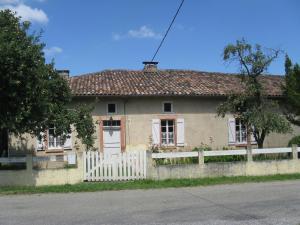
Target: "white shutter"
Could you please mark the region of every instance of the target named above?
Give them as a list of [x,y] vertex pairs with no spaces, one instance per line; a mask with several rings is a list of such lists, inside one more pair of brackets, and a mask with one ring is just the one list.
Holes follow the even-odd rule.
[[158,119],[152,119],[152,144],[157,145],[161,144],[160,143],[160,120]]
[[[252,131],[251,138],[251,143],[254,144],[256,143],[255,136],[254,138],[254,134]],[[253,126],[252,129],[254,131],[255,128]]]
[[177,146],[184,146],[185,144],[185,143],[184,136],[185,138],[184,129],[184,119],[182,118],[178,118],[177,121]]
[[72,134],[67,134],[66,137],[64,144],[64,148],[67,149],[71,149],[72,147]]
[[44,132],[42,132],[41,131],[40,136],[37,137],[37,150],[43,150],[44,148]]
[[229,118],[228,123],[228,140],[229,144],[235,144],[236,142],[236,131],[235,118]]

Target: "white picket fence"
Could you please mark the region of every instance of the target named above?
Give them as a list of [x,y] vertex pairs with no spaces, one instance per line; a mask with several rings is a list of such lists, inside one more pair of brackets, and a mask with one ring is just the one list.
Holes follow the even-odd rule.
[[114,181],[129,180],[146,179],[146,151],[132,151],[123,153],[115,154],[106,154],[96,151],[89,151],[84,153],[84,180],[89,181]]

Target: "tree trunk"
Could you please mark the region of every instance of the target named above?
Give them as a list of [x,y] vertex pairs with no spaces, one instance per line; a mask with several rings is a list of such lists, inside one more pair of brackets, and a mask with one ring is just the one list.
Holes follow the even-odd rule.
[[251,126],[247,125],[246,129],[247,131],[247,160],[248,162],[252,162],[253,160],[252,152],[251,137],[251,132],[252,134],[251,129],[252,131]]
[[8,155],[8,130],[6,129],[0,129],[0,157],[7,157]]
[[257,143],[259,149],[262,149],[263,147],[263,141],[259,140]]
[[251,126],[247,125],[246,129],[247,131],[247,148],[248,150],[252,150],[251,139]]
[[263,130],[260,137],[258,138],[257,143],[259,149],[262,149],[263,147],[264,142],[266,134],[267,133]]

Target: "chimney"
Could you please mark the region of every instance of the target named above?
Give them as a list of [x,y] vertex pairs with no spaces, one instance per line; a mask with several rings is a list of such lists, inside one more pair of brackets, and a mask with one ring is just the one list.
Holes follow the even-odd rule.
[[146,72],[156,72],[158,71],[157,66],[158,62],[150,61],[144,61],[143,64],[144,64],[144,68],[143,71]]
[[62,77],[67,79],[68,77],[69,79],[69,75],[70,71],[68,70],[56,70],[57,73]]

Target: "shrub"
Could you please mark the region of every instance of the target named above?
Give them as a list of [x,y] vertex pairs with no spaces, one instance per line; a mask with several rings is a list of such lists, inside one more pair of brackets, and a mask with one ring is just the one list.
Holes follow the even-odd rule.
[[202,151],[200,150],[205,151],[210,151],[213,149],[211,147],[205,144],[201,143],[202,144],[198,147],[196,147],[191,151]]
[[300,136],[296,136],[292,138],[288,143],[288,147],[290,147],[295,144],[296,145],[299,147],[300,147]]

